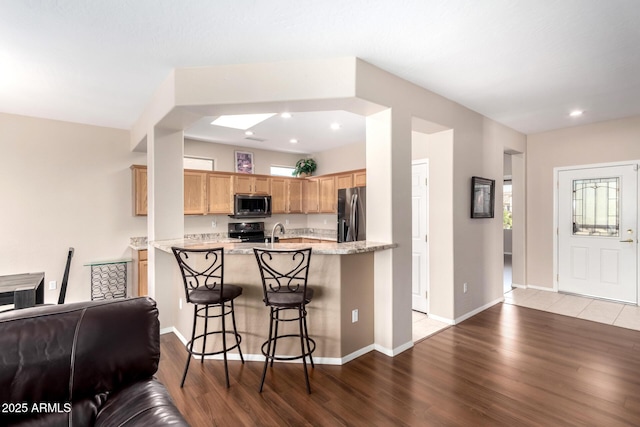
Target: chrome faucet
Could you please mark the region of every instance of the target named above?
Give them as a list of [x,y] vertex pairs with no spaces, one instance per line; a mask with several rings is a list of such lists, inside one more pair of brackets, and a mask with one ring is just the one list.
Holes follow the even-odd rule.
[[277,228],[280,227],[281,231],[281,235],[285,233],[285,228],[283,224],[278,222],[278,223],[275,224],[272,230],[271,237],[271,242],[272,244],[275,243],[275,233]]

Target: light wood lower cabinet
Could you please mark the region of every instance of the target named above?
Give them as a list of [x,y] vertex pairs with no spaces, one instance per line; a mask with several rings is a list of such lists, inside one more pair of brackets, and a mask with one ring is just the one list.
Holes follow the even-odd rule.
[[280,239],[279,242],[282,243],[329,243],[333,241],[320,239],[301,237],[303,238],[288,238]]
[[138,271],[137,277],[138,289],[138,296],[148,296],[148,250],[139,250],[138,253],[137,271]]

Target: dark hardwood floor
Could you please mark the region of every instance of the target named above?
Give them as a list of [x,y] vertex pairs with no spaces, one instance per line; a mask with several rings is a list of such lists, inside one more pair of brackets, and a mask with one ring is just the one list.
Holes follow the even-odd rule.
[[178,388],[187,351],[173,333],[161,336],[162,353],[158,377],[167,386],[177,405],[192,426],[297,426],[306,425],[329,426],[400,426],[404,425],[435,426],[564,426],[640,426],[640,332],[511,305],[499,304],[458,325],[447,329],[415,345],[413,349],[391,358],[374,351],[342,366],[318,366],[310,371],[312,394],[307,396],[301,364],[277,364],[268,371],[264,392],[258,393],[263,363],[230,361],[231,388],[225,389],[223,361],[205,360],[204,364],[192,362],[184,388]]

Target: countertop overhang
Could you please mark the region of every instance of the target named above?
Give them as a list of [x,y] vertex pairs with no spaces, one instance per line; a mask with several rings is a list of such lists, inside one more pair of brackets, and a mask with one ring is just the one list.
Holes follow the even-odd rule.
[[397,243],[389,243],[366,241],[349,242],[339,243],[335,242],[311,243],[256,243],[240,242],[236,239],[225,239],[209,240],[187,239],[178,239],[151,241],[149,245],[171,254],[171,248],[175,246],[178,247],[198,249],[224,247],[224,254],[237,255],[253,255],[253,248],[272,249],[298,249],[312,247],[312,254],[327,255],[346,255],[364,253],[390,249],[397,247]]

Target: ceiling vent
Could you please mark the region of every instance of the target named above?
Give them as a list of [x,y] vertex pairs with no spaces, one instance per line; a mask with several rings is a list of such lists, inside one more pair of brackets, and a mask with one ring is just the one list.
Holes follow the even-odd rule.
[[259,142],[263,142],[267,140],[265,139],[258,138],[256,137],[249,136],[243,139]]

